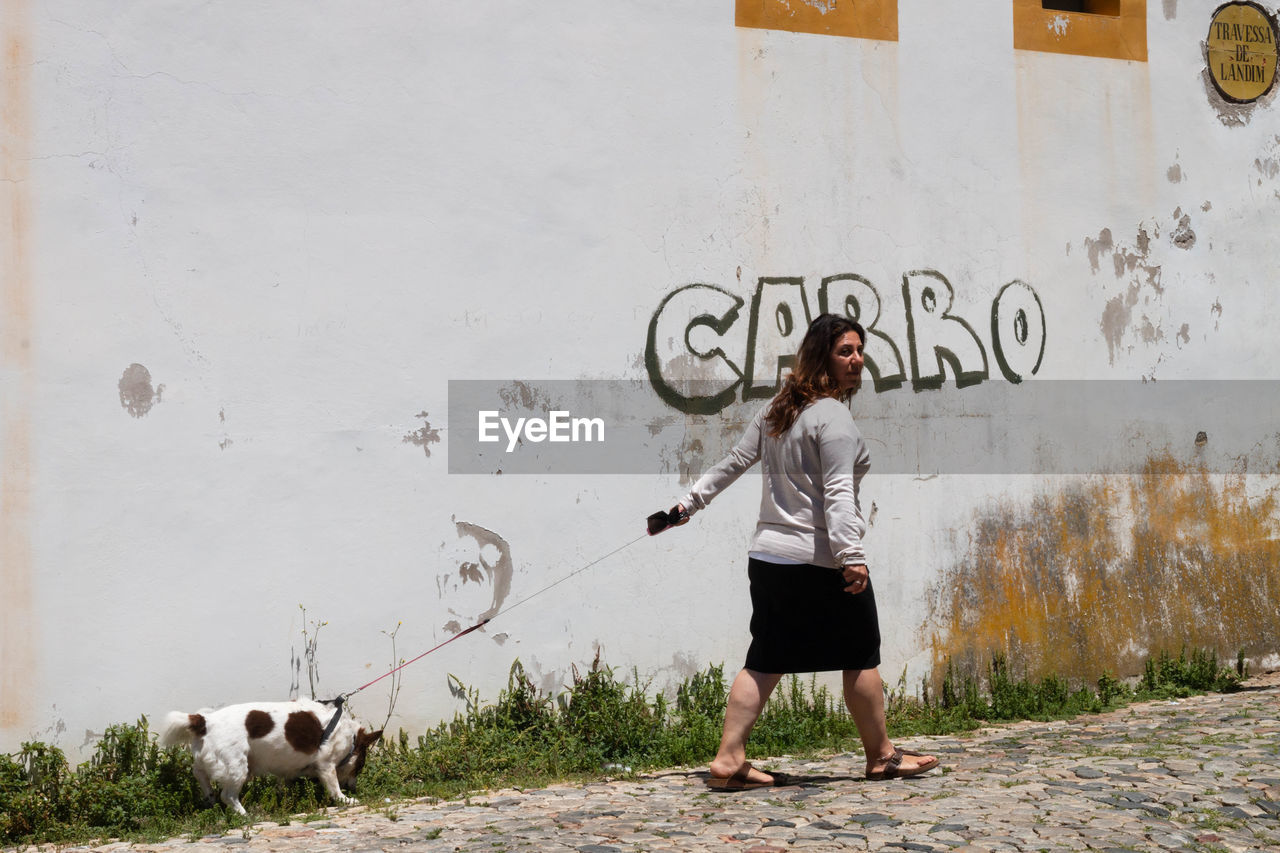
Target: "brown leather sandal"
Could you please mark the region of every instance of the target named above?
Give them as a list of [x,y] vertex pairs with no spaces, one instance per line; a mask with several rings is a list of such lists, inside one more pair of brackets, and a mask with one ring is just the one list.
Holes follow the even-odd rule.
[[775,771],[761,771],[768,773],[771,777],[770,781],[752,781],[747,778],[753,766],[749,763],[745,763],[736,773],[729,777],[709,777],[706,781],[706,785],[714,791],[724,792],[750,790],[769,787],[783,787],[796,784],[787,774]]
[[922,753],[910,750],[895,748],[894,753],[886,759],[879,759],[886,762],[885,769],[878,771],[868,771],[866,775],[867,780],[876,781],[912,777],[926,772],[937,766],[939,762],[935,756],[932,761],[923,763],[915,767],[903,769],[901,765],[903,757],[908,755],[919,757],[923,757]]

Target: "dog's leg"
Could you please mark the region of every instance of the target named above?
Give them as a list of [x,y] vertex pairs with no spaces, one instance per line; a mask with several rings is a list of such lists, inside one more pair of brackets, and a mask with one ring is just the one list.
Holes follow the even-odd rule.
[[239,799],[239,788],[235,788],[228,786],[224,786],[221,791],[221,798],[224,803],[240,815],[245,816],[247,813]]
[[206,805],[211,806],[215,803],[212,787],[210,781],[208,772],[202,762],[198,761],[193,763],[193,773],[203,795]]
[[249,778],[249,772],[247,756],[243,756],[224,765],[225,774],[221,780],[221,798],[224,803],[241,815],[245,815],[246,811],[239,799],[240,793]]
[[245,780],[241,779],[238,783],[232,780],[225,780],[221,787],[220,795],[223,802],[227,806],[232,809],[240,815],[246,815],[246,811],[239,799],[239,795]]
[[341,791],[335,768],[331,767],[317,768],[316,775],[331,798],[344,805],[353,805],[358,802],[355,798],[349,797]]

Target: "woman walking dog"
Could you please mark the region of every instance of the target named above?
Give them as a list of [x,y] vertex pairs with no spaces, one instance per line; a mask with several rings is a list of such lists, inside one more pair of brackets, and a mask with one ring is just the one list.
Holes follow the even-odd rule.
[[760,411],[729,455],[700,478],[673,510],[650,517],[650,532],[686,522],[756,462],[762,462],[763,486],[759,519],[750,548],[748,566],[752,606],[751,641],[744,666],[730,688],[720,748],[710,766],[710,787],[734,791],[786,783],[784,777],[754,769],[746,759],[746,742],[768,698],[784,674],[842,670],[844,699],[864,744],[868,780],[914,776],[937,766],[937,758],[894,747],[887,734],[882,683],[879,673],[880,639],[874,593],[862,542],[865,526],[859,502],[859,485],[870,466],[869,454],[847,404],[860,385],[865,334],[859,323],[827,313],[812,322],[800,346],[792,372],[770,404]]

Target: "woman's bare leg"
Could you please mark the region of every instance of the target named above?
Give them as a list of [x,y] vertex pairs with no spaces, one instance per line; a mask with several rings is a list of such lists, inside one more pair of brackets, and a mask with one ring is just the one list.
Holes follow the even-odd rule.
[[[781,674],[763,673],[743,668],[735,678],[729,693],[721,742],[718,753],[711,763],[710,772],[713,777],[727,778],[738,772],[746,762],[745,746],[748,737],[763,710],[769,696],[781,679]],[[768,782],[771,777],[767,774],[752,770],[747,777],[749,781]]]
[[[858,728],[867,761],[867,772],[883,770],[888,759],[893,755],[895,748],[887,734],[883,686],[878,670],[874,668],[866,670],[846,670],[843,674],[843,686],[845,703]],[[933,756],[905,756],[900,766],[902,772],[907,773],[912,769],[937,762]]]

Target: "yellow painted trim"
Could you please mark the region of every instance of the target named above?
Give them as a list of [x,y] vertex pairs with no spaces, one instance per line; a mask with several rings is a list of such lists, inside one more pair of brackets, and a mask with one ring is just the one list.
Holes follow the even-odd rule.
[[1068,12],[1043,8],[1041,0],[1013,0],[1013,31],[1015,49],[1147,62],[1147,0],[1119,0],[1120,14],[1114,15]]
[[791,32],[898,41],[898,17],[897,0],[735,0],[735,25],[741,27],[769,29]]

